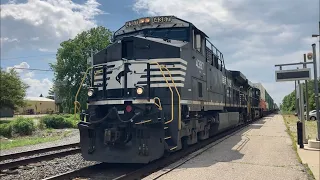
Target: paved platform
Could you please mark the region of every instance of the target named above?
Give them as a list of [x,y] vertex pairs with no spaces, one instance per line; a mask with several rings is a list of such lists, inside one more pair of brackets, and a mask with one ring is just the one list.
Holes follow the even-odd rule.
[[281,115],[271,115],[260,120],[239,132],[229,137],[220,143],[215,145],[208,149],[204,148],[159,171],[147,176],[144,180],[154,179],[169,180],[231,180],[252,180],[250,179],[259,180],[304,180],[311,179],[308,175],[304,166],[298,160],[296,152],[292,149],[292,142],[287,132]]
[[[296,146],[298,147],[297,150],[298,154],[303,164],[308,164],[308,166],[312,172],[316,180],[320,180],[320,150],[314,150],[307,148],[301,149],[300,150],[299,145]],[[305,144],[305,147],[309,145],[307,144]]]

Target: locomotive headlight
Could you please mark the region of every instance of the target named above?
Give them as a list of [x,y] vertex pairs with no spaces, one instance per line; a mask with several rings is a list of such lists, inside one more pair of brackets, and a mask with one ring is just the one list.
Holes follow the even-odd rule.
[[144,22],[147,23],[151,22],[150,21],[150,18],[145,18]]
[[88,95],[89,97],[93,96],[94,92],[92,89],[89,89],[88,91]]
[[138,87],[136,90],[137,94],[141,95],[143,92],[143,88],[142,87]]

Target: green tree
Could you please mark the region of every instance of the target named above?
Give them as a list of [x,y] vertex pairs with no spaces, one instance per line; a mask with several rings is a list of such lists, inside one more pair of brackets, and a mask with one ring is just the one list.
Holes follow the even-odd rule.
[[51,87],[48,92],[48,96],[46,96],[46,98],[54,100],[54,87]]
[[18,107],[22,107],[26,105],[24,99],[26,95],[26,91],[29,86],[27,84],[23,83],[18,74],[14,69],[12,69],[8,72],[4,71],[6,70],[1,69],[0,72],[0,103],[1,107],[5,107],[14,109],[15,111]]
[[[61,48],[58,49],[57,56],[57,62],[50,65],[54,72],[54,76],[55,92],[59,98],[62,102],[62,106],[65,112],[71,112],[73,111],[75,96],[83,78],[83,73],[88,69],[87,60],[91,53],[91,50],[95,51],[99,51],[105,48],[109,45],[112,35],[111,31],[105,27],[99,26],[83,32],[77,35],[74,39],[70,39],[61,43]],[[78,99],[82,107],[86,107],[86,97],[87,99],[86,90],[86,86],[82,86]]]
[[[283,111],[295,111],[296,107],[295,106],[296,102],[295,91],[294,89],[291,93],[284,97],[282,102],[281,109]],[[316,108],[315,100],[314,85],[314,80],[310,80],[309,82],[308,80],[308,92],[307,90],[308,96],[308,100],[309,110],[312,110]],[[303,83],[303,89],[304,93],[306,92],[305,83]],[[318,80],[318,85],[320,88],[320,80]],[[306,102],[305,96],[304,98],[305,102]]]

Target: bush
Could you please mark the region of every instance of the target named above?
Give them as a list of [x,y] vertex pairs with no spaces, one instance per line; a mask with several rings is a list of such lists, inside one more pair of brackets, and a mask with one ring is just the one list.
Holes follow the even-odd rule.
[[65,119],[66,118],[74,117],[74,115],[72,114],[64,114],[62,115]]
[[46,123],[45,125],[44,121],[39,120],[38,127],[38,129],[42,130],[46,128]]
[[12,124],[13,132],[18,134],[21,135],[31,135],[34,130],[35,130],[35,126],[33,120],[29,118],[18,117],[18,118],[13,121],[12,120]]
[[9,123],[2,123],[4,124],[0,124],[0,136],[8,137],[8,138],[12,136],[12,125]]
[[74,122],[69,118],[65,118],[64,116],[60,115],[47,115],[49,116],[45,116],[40,119],[40,123],[46,124],[44,125],[48,128],[60,129],[63,128],[73,128],[74,126]]

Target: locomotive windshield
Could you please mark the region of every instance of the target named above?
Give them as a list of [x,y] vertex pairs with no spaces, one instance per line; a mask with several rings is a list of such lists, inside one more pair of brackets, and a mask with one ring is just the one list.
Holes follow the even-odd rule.
[[124,34],[117,36],[115,36],[114,40],[116,41],[122,39],[123,37],[130,36],[141,35],[139,36],[147,37],[160,38],[165,39],[176,40],[185,41],[189,41],[188,28],[177,28],[171,27],[173,28],[163,28],[147,29],[133,32]]
[[115,32],[114,37],[114,41],[119,40],[126,36],[130,36],[139,35],[145,37],[149,37],[167,39],[185,41],[189,41],[189,29],[190,23],[187,22],[175,17],[171,16],[158,16],[153,18],[148,17],[126,22],[124,26]]

